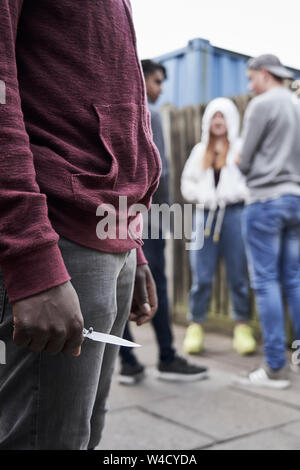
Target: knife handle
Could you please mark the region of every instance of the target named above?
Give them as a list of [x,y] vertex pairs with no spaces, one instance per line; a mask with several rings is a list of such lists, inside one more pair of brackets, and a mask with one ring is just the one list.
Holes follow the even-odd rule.
[[88,330],[84,328],[83,331],[83,333],[82,333],[84,337],[85,337],[90,334],[93,333],[93,329],[91,326]]

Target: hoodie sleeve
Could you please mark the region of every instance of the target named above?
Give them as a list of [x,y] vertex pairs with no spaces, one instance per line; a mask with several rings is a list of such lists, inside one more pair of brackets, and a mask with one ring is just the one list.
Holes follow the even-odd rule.
[[189,202],[194,203],[198,203],[199,186],[200,182],[201,176],[205,174],[204,170],[201,169],[201,158],[202,144],[197,144],[192,151],[186,163],[182,174],[181,181],[181,192],[184,199]]
[[240,170],[243,174],[247,175],[250,170],[252,161],[255,154],[260,145],[268,123],[267,114],[265,109],[257,101],[256,103],[254,99],[249,105],[246,112],[245,117],[244,126],[242,136],[242,148],[241,155]]
[[1,89],[4,95],[0,101],[0,251],[0,260],[10,303],[38,293],[65,282],[70,279],[57,244],[58,236],[51,226],[48,215],[46,196],[41,193],[37,184],[34,165],[28,137],[24,123],[18,85],[15,46],[19,18],[24,0],[2,0],[0,6],[0,71]]

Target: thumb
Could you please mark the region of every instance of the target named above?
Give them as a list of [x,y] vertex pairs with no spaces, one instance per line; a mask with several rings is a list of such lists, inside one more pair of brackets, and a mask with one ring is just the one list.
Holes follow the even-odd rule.
[[73,351],[72,356],[78,357],[79,355],[80,357],[81,351],[81,346],[77,347],[79,348],[75,348],[77,349]]
[[151,312],[151,308],[149,303],[147,302],[146,302],[142,304],[140,308],[141,312],[145,314],[147,314]]
[[150,313],[151,309],[151,307],[149,301],[147,287],[146,283],[146,279],[143,277],[139,283],[137,287],[137,297],[136,295],[138,306],[139,308],[142,313],[146,314]]

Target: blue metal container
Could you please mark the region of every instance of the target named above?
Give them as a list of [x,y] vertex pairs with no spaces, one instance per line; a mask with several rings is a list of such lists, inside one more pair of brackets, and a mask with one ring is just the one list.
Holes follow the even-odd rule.
[[[162,63],[167,68],[168,78],[164,84],[164,91],[159,100],[158,105],[169,103],[173,104],[180,108],[185,106],[205,103],[217,97],[223,96],[230,97],[248,93],[248,80],[246,74],[246,64],[250,57],[245,55],[212,46],[208,40],[198,38],[190,41],[186,47],[155,58],[154,60]],[[288,68],[295,73],[295,78],[300,78],[300,70],[293,69]]]

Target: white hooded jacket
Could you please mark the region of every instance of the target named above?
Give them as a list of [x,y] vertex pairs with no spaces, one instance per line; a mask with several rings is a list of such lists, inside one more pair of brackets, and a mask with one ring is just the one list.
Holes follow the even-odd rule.
[[[209,236],[211,227],[215,213],[218,207],[221,209],[219,213],[215,231],[216,239],[218,239],[225,211],[226,206],[232,204],[240,202],[244,202],[248,194],[245,179],[235,162],[241,149],[241,140],[239,136],[240,119],[238,111],[236,107],[232,101],[226,98],[217,98],[209,103],[204,114],[202,124],[202,137],[201,142],[194,147],[185,165],[181,180],[181,191],[183,196],[187,201],[199,204],[203,204],[205,209],[210,211],[209,219],[206,225],[206,235]],[[202,162],[209,140],[211,120],[216,112],[222,112],[226,121],[228,134],[228,138],[230,145],[225,167],[221,169],[219,182],[217,188],[215,185],[214,168],[203,169]]]

